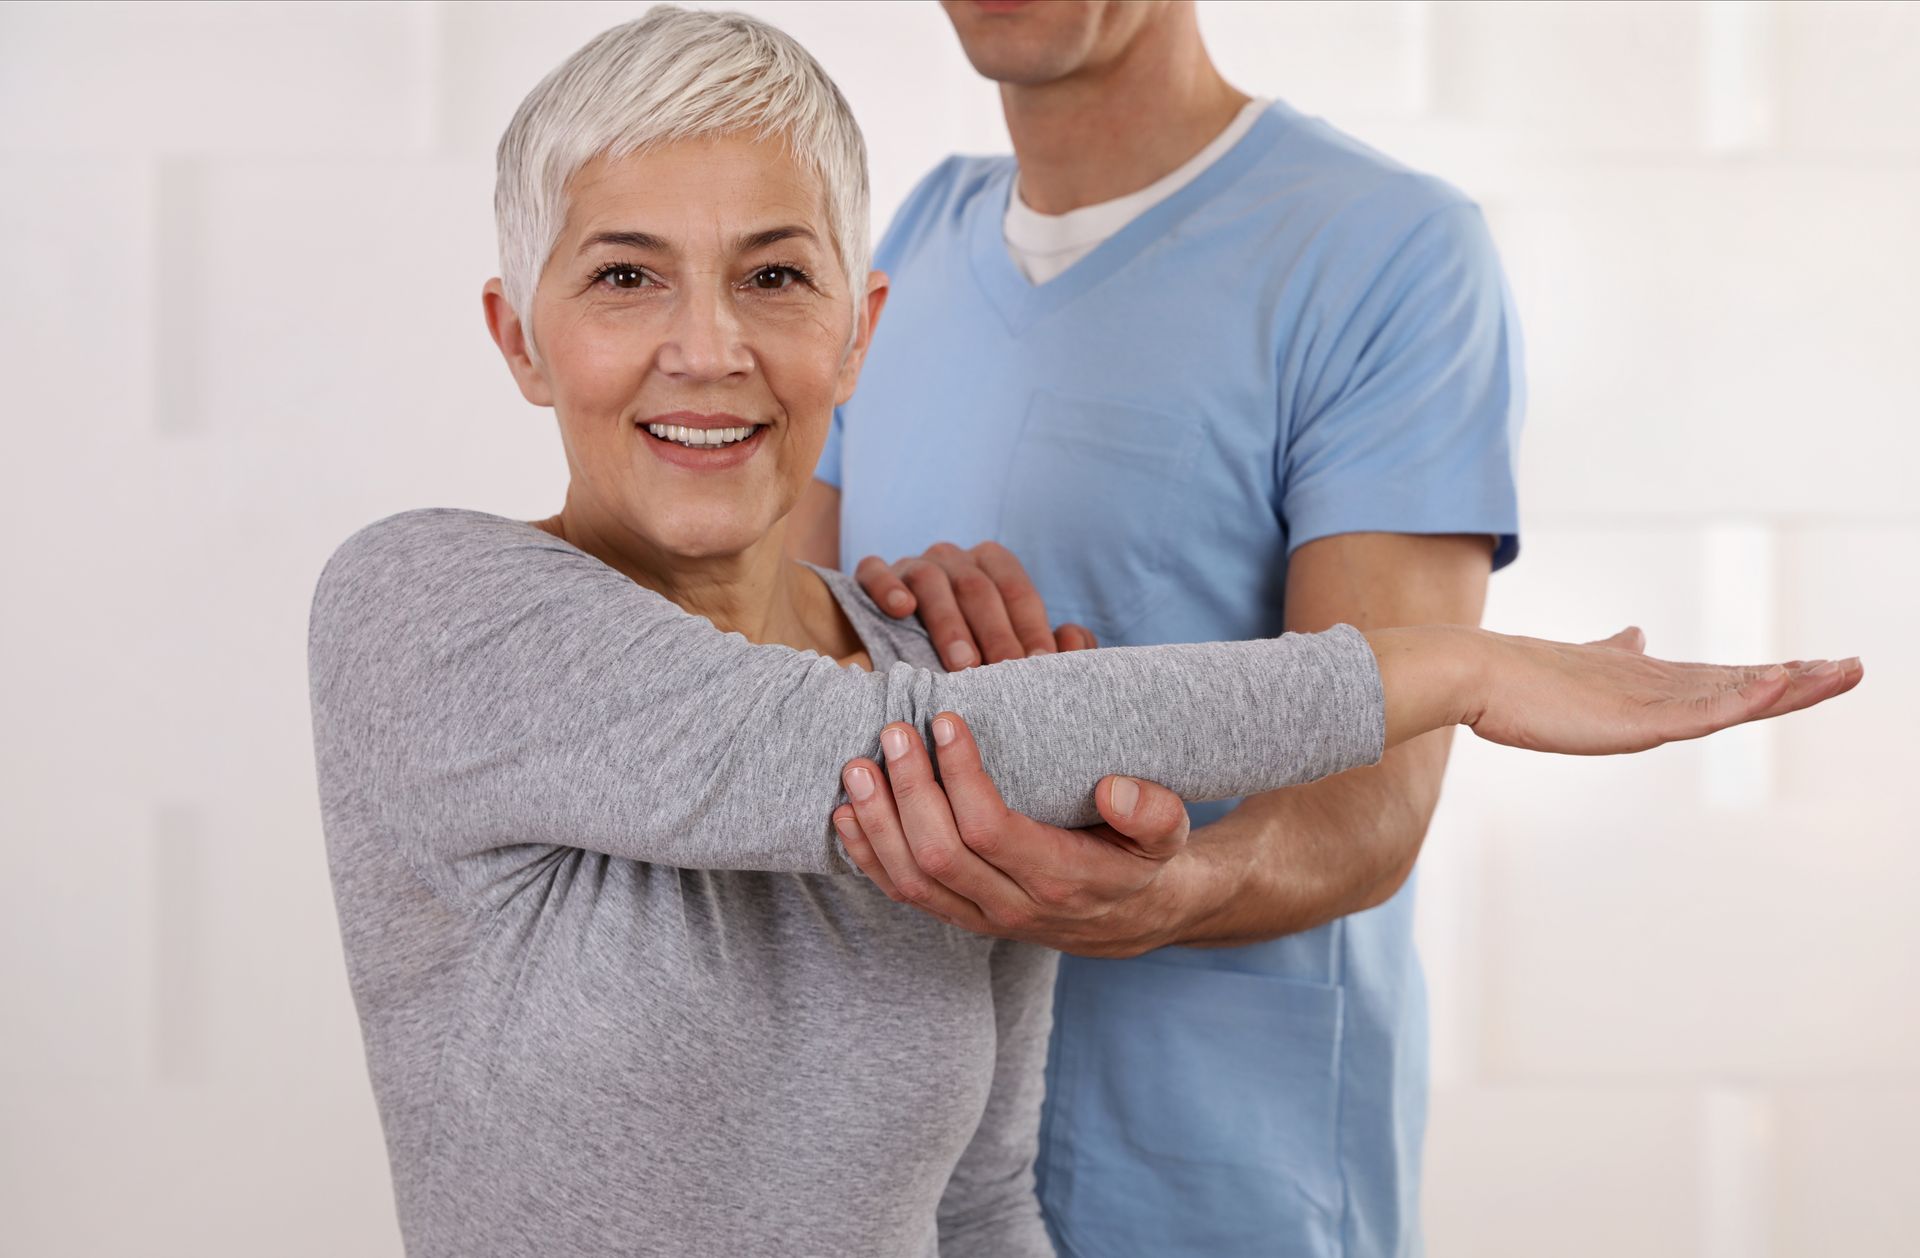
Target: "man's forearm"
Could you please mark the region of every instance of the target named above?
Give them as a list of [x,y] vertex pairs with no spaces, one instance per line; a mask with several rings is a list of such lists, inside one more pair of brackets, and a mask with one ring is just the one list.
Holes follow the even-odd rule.
[[1204,947],[1242,946],[1312,929],[1342,916],[1381,904],[1399,889],[1412,869],[1437,802],[1452,735],[1451,728],[1434,731],[1392,749],[1376,764],[1312,783],[1249,797],[1223,819],[1195,830],[1183,858],[1187,861],[1185,909],[1174,943]]
[[1419,710],[1459,686],[1432,672],[1431,652],[1417,659],[1412,648],[1433,630],[1402,631],[1392,626],[1477,625],[1484,605],[1493,540],[1478,534],[1438,535],[1359,533],[1329,536],[1306,543],[1294,555],[1287,572],[1286,628],[1307,633],[1343,621],[1363,629],[1376,651],[1384,689],[1416,699],[1397,714],[1427,732],[1397,743],[1390,719],[1389,748],[1378,764],[1248,799],[1222,820],[1193,832],[1176,931],[1179,941],[1192,946],[1237,946],[1297,933],[1383,902],[1401,887],[1415,863],[1438,798],[1454,728]]

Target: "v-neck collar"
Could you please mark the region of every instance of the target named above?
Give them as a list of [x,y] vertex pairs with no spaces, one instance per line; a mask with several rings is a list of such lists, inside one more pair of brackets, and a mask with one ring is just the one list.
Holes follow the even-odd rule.
[[972,202],[968,247],[972,274],[1009,329],[1018,334],[1112,276],[1146,248],[1164,237],[1172,226],[1238,178],[1272,147],[1292,121],[1292,114],[1277,100],[1267,108],[1243,137],[1189,183],[1137,217],[1053,279],[1037,285],[1028,280],[1008,252],[1002,227],[1017,173],[1016,163],[1008,162]]

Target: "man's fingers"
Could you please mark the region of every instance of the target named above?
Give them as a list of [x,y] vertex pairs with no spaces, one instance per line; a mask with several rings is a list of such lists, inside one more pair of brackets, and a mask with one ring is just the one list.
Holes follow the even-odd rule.
[[1025,657],[1026,652],[1014,630],[1000,589],[971,553],[942,542],[928,549],[924,558],[944,571],[981,659],[989,663]]
[[889,785],[874,761],[862,759],[849,762],[843,771],[843,783],[861,828],[893,888],[889,895],[954,922],[979,918],[973,906],[923,872],[910,850]]
[[1190,828],[1190,822],[1183,800],[1160,784],[1140,779],[1115,775],[1102,779],[1095,791],[1096,806],[1111,828],[1128,839],[1139,854],[1150,859],[1166,860],[1186,843]]
[[1001,849],[1006,837],[1008,810],[982,763],[968,723],[951,711],[937,714],[931,725],[948,802],[962,839],[973,852],[998,865],[1011,854]]
[[963,839],[949,794],[953,781],[936,781],[926,749],[916,730],[902,723],[883,728],[881,739],[891,790],[912,858],[924,874],[973,905],[990,910],[994,902],[1018,892],[1008,879],[974,852]]
[[1060,626],[1054,633],[1057,650],[1064,651],[1095,648],[1099,644],[1091,631],[1080,625],[1068,623]]
[[995,662],[1093,645],[1091,633],[1065,647],[1048,626],[1044,604],[1020,561],[1003,546],[989,540],[967,551],[945,541],[930,547],[924,554],[888,565],[876,555],[863,558],[855,568],[856,578],[874,603],[897,618],[917,613],[948,671],[958,671],[983,662]]
[[917,600],[920,618],[948,671],[957,671],[980,663],[979,647],[958,604],[948,575],[944,569],[924,559],[911,559],[900,564],[900,575]]
[[849,857],[860,871],[878,886],[881,891],[897,901],[902,898],[874,852],[872,846],[860,828],[857,816],[850,806],[842,805],[832,814],[832,822]]
[[982,762],[977,745],[966,722],[955,713],[943,711],[931,723],[940,761],[940,772],[963,843],[1005,880],[974,898],[986,912],[1004,922],[1017,922],[1024,913],[1031,912],[1035,898],[1071,886],[1074,855],[1058,841],[1065,834],[1080,842],[1082,836],[1036,824],[1009,811]]
[[887,563],[876,555],[869,555],[858,562],[855,572],[856,579],[875,604],[894,617],[903,618],[916,611],[916,602],[911,591]]
[[1013,631],[1026,655],[1051,654],[1057,649],[1044,604],[1024,566],[1012,552],[997,542],[988,541],[975,546],[971,553],[981,568],[997,588]]

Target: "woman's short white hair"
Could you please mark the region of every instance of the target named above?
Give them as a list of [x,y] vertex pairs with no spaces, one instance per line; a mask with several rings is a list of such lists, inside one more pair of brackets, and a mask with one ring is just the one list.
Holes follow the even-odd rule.
[[495,207],[504,293],[531,336],[532,297],[565,223],[567,183],[586,163],[603,154],[614,160],[655,145],[731,133],[783,138],[800,162],[817,170],[823,184],[834,248],[856,298],[862,290],[868,262],[868,180],[865,141],[841,92],[813,57],[790,36],[763,21],[736,12],[694,11],[663,5],[595,37],[544,78],[523,101],[498,144]]

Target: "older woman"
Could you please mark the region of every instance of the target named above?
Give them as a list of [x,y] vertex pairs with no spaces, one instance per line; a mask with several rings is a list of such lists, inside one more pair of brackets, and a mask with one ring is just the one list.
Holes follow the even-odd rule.
[[485,287],[486,319],[525,398],[556,411],[571,475],[560,512],[534,524],[463,509],[407,512],[361,530],[327,564],[313,606],[310,665],[322,804],[340,920],[410,1254],[1040,1255],[1050,1252],[1030,1190],[1051,954],[974,936],[901,908],[852,870],[828,825],[844,763],[913,730],[949,738],[963,712],[1010,806],[1058,825],[1090,824],[1102,774],[1128,772],[1199,800],[1272,789],[1376,761],[1386,746],[1457,720],[1504,743],[1580,753],[1634,750],[1814,703],[1857,682],[1858,665],[1733,670],[1459,629],[1335,630],[1254,642],[1062,653],[945,676],[925,636],[879,613],[848,578],[784,558],[784,519],[814,467],[833,407],[852,392],[887,286],[865,268],[865,151],[842,97],[806,53],[772,28],[736,15],[658,10],[594,39],[533,90],[502,139],[497,202],[503,276]]

